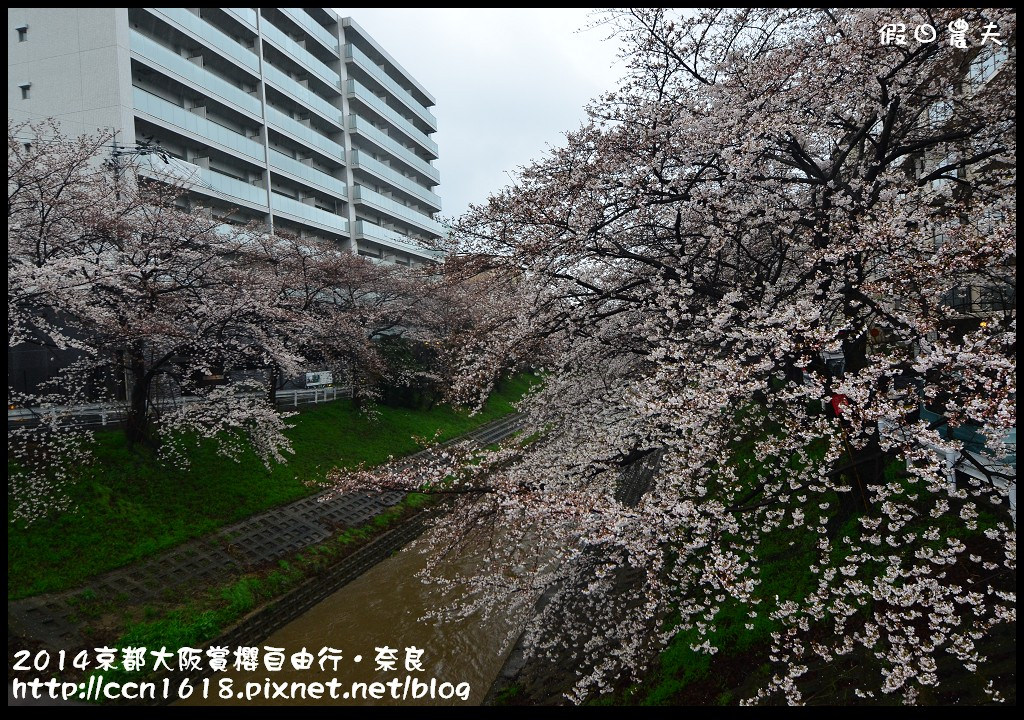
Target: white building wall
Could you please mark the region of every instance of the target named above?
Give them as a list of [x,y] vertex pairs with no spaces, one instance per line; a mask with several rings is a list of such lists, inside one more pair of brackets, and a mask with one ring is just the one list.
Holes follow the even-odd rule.
[[[107,128],[119,129],[119,141],[129,144],[134,143],[129,56],[127,8],[8,8],[8,100],[9,118],[18,121],[55,117],[66,135],[80,135]],[[22,83],[30,83],[30,99],[22,99]],[[26,40],[19,41],[18,27],[26,26]]]
[[[232,208],[241,208],[240,221],[260,217],[292,231],[330,237],[354,251],[384,260],[416,263],[437,257],[416,245],[436,238],[444,231],[432,216],[440,207],[435,159],[433,97],[351,18],[341,18],[330,9],[106,8],[9,8],[9,118],[17,122],[54,117],[69,136],[116,129],[118,145],[131,147],[150,134],[176,163],[199,179],[192,191],[228,218]],[[285,136],[293,149],[283,156],[271,149]]]

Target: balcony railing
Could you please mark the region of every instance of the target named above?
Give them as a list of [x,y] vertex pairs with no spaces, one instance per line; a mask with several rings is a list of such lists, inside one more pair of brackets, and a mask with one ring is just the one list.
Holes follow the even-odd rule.
[[278,110],[268,105],[265,109],[268,124],[279,131],[289,134],[303,142],[319,149],[332,159],[336,161],[344,162],[345,154],[343,146]]
[[348,234],[348,221],[340,216],[322,209],[301,202],[292,198],[271,192],[271,206],[274,211],[289,215],[302,221],[307,221],[337,232]]
[[302,9],[298,8],[280,8],[281,12],[305,29],[314,37],[324,44],[327,48],[335,53],[339,52],[339,46],[337,37],[331,34],[328,30],[318,23]]
[[253,31],[257,31],[258,26],[257,13],[251,8],[223,8],[224,12],[234,17]]
[[436,182],[440,182],[440,172],[426,161],[416,156],[414,152],[372,125],[369,121],[354,115],[349,115],[349,129],[365,137],[375,143],[382,149],[388,152],[398,160]]
[[354,79],[348,79],[346,89],[349,98],[354,97],[370,107],[389,122],[397,129],[413,141],[418,143],[436,158],[438,154],[438,145],[425,134],[416,128],[410,121],[395,110],[388,106],[386,102],[374,94],[370,90]]
[[266,208],[268,203],[266,189],[262,184],[255,185],[194,164],[176,157],[161,158],[154,155],[146,155],[138,159],[140,172],[159,180],[190,189],[196,189],[214,192],[232,199],[242,200]]
[[441,252],[426,249],[412,242],[407,238],[398,233],[386,229],[364,220],[357,220],[355,226],[355,237],[359,239],[363,238],[422,257],[434,258],[440,256]]
[[147,10],[174,26],[176,25],[189,31],[201,40],[213,50],[235,60],[257,75],[259,74],[259,61],[257,55],[252,51],[242,46],[231,37],[184,8],[149,8]]
[[229,106],[234,106],[247,111],[257,117],[261,114],[259,100],[224,79],[183,57],[161,44],[133,30],[130,37],[130,45],[132,52],[137,53],[145,62],[154,64],[171,74],[176,75],[192,83],[205,93]]
[[329,102],[294,79],[278,68],[265,61],[264,66],[264,78],[276,87],[282,92],[297,99],[308,107],[340,127],[342,123],[342,111],[335,107]]
[[229,196],[247,201],[267,208],[267,189],[261,185],[255,185],[205,168],[200,170],[201,184],[207,188]]
[[381,179],[406,191],[415,196],[436,210],[441,210],[441,198],[436,194],[385,164],[371,157],[364,152],[357,150],[353,150],[351,156],[351,164],[354,169],[361,169],[373,174]]
[[445,228],[434,219],[381,194],[362,186],[357,185],[354,189],[354,200],[372,207],[403,220],[434,235],[440,236],[445,234]]
[[346,184],[340,180],[330,175],[305,164],[278,151],[270,149],[269,155],[271,168],[279,170],[290,174],[314,185],[330,193],[340,196],[347,200]]
[[261,27],[264,38],[269,40],[273,43],[285,54],[313,73],[331,87],[340,91],[340,78],[336,72],[306,50],[282,31],[264,18]]
[[357,47],[351,44],[345,45],[346,59],[353,62],[381,84],[399,100],[404,104],[433,130],[437,130],[437,120],[424,106]]
[[937,432],[944,438],[962,442],[965,450],[981,455],[986,455],[992,457],[1000,457],[1005,462],[1015,466],[1016,429],[1012,428],[1001,438],[999,443],[1000,447],[993,448],[988,445],[990,441],[981,431],[981,427],[976,425],[964,424],[951,428],[945,421],[945,417],[928,409],[922,405],[920,412],[921,419],[936,427]]
[[198,136],[203,139],[245,155],[261,164],[265,161],[262,145],[234,131],[210,121],[138,87],[133,87],[133,101],[135,110]]

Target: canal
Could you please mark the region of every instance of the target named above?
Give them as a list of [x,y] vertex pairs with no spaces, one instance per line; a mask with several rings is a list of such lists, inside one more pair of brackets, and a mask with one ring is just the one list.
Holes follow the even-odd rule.
[[[461,600],[456,590],[422,582],[418,576],[430,559],[413,544],[377,564],[259,643],[259,669],[252,672],[232,670],[216,674],[202,685],[183,704],[210,705],[270,704],[274,705],[323,704],[346,705],[481,705],[535,608],[536,597],[522,605],[500,601],[456,622],[424,619],[429,612]],[[661,450],[650,451],[623,470],[615,497],[626,506],[635,506],[647,490],[660,462]],[[443,579],[473,576],[490,569],[483,549],[503,538],[488,536],[462,545],[466,549],[447,558],[434,572]],[[539,537],[519,538],[521,557],[532,556],[534,566],[560,562],[560,552]],[[267,647],[280,649],[286,657],[280,671],[269,672],[264,665]],[[311,665],[306,669],[294,670],[290,656],[302,652]],[[320,697],[310,697],[308,690],[315,683],[326,684]],[[394,663],[387,669],[378,662],[385,647],[395,651],[384,655]],[[304,686],[306,697],[298,696]]]
[[[438,586],[424,584],[416,575],[427,563],[427,557],[412,546],[383,561],[259,643],[259,670],[251,673],[232,669],[209,678],[205,700],[201,683],[184,705],[308,704],[363,705],[480,705],[501,668],[530,611],[515,613],[505,606],[485,621],[480,612],[458,621],[424,620],[425,613],[457,599]],[[295,697],[291,684],[327,683],[336,678],[335,699],[326,688],[320,699]],[[442,577],[474,570],[480,561],[464,555],[443,565]],[[265,647],[281,648],[287,658],[279,672],[268,672],[264,665]],[[294,670],[290,657],[304,649],[313,657],[309,670]],[[382,647],[394,649],[394,670],[378,670],[378,656]],[[406,671],[406,660],[418,660],[423,669]],[[281,683],[289,685],[287,694],[280,693]],[[390,683],[396,690],[386,685],[371,687],[372,683]],[[321,658],[321,648],[329,648]]]

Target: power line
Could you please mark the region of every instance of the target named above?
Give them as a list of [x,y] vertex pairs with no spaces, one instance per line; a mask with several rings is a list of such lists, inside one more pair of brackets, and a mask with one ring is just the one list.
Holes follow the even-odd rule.
[[[159,154],[162,158],[169,153],[160,146],[159,142],[144,141],[133,144],[135,146],[120,144],[116,142],[96,144],[91,147],[113,150],[113,154],[118,156],[133,155]],[[13,138],[19,142],[33,144],[51,144],[68,145],[68,140],[51,138],[29,137],[14,135]]]
[[[25,137],[14,135],[14,139],[20,142],[25,142],[33,144],[42,144],[46,143],[53,144],[60,144],[65,145],[69,143],[65,140],[35,137]],[[99,148],[115,148],[119,146],[112,143],[104,143],[93,146]]]

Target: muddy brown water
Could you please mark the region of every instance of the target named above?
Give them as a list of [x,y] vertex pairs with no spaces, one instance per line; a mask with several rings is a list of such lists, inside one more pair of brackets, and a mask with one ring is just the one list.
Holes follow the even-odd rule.
[[[522,612],[511,618],[505,611],[485,621],[478,613],[460,621],[442,622],[421,619],[425,612],[452,600],[441,587],[424,584],[415,574],[426,566],[427,558],[412,546],[375,566],[260,643],[260,670],[253,672],[230,670],[210,676],[204,692],[203,681],[195,683],[195,693],[181,704],[198,705],[480,705],[501,668],[524,621]],[[288,658],[279,672],[268,672],[263,665],[265,647],[282,648],[287,658],[304,648],[315,658],[309,670],[294,670]],[[394,671],[377,670],[378,648],[396,649]],[[406,648],[421,650],[422,671],[405,671]],[[324,646],[341,652],[336,671],[332,660],[326,659],[321,673],[319,653]],[[333,690],[325,684],[320,699],[309,696],[314,683],[329,683],[336,680]],[[446,566],[463,570],[478,563],[463,557]],[[308,694],[304,700],[300,693],[303,683]]]

